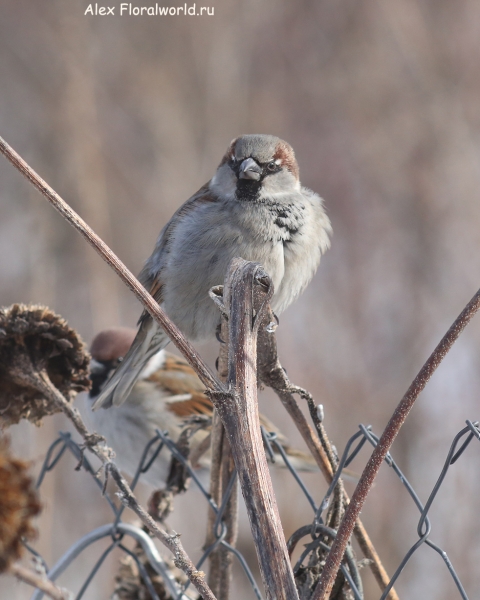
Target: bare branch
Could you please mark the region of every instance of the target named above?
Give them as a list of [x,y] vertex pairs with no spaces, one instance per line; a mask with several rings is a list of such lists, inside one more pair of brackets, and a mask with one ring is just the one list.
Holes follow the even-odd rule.
[[[171,322],[158,304],[110,249],[79,216],[4,140],[0,137],[0,151],[47,199],[62,216],[74,227],[78,230],[87,241],[101,256],[128,286],[159,325],[163,328],[180,351],[188,360],[210,392],[215,405],[218,410],[223,407],[223,401],[227,399],[236,399],[238,394],[230,394],[225,387],[215,376],[175,325]],[[273,494],[259,429],[258,416],[251,421],[257,425],[255,433],[261,452],[256,454],[254,463],[260,461],[262,486],[268,478],[263,501],[271,497],[275,508],[273,518],[275,523],[274,544],[275,548],[280,551],[280,559],[275,559],[286,578],[288,586],[292,588],[289,598],[296,598],[296,592],[283,534],[279,524],[278,511],[273,500]],[[96,441],[87,437],[86,441],[89,448],[107,465],[112,475],[116,474],[116,468],[103,453]],[[66,411],[80,433],[85,435],[80,417],[73,408]],[[279,580],[284,580],[283,576],[279,578],[270,571],[267,578],[268,582],[272,581],[273,587],[268,584],[267,589],[277,589]],[[163,543],[170,547],[174,542],[156,527],[155,535],[160,536]],[[206,584],[201,591],[204,598],[215,598]],[[233,434],[229,432],[230,444],[240,430],[238,419]],[[246,341],[256,339],[256,330],[245,337]],[[239,470],[238,455],[235,462],[239,471],[248,472],[243,463]],[[256,347],[250,343],[249,349],[256,355]],[[195,575],[193,563],[189,569],[190,575]],[[148,520],[148,515],[137,513],[140,518]],[[226,417],[224,410],[221,414],[224,425]],[[259,486],[258,475],[255,471],[256,484]],[[139,509],[135,504],[131,504],[135,511]],[[199,586],[205,582],[201,576]],[[188,558],[183,550],[186,565]],[[265,510],[260,512],[263,520]],[[260,544],[257,531],[257,544]],[[177,548],[182,548],[178,541]]]
[[214,595],[205,580],[205,574],[197,569],[186,553],[177,534],[170,534],[160,528],[150,515],[138,502],[127,482],[122,476],[116,466],[111,460],[112,450],[100,443],[104,439],[96,434],[90,434],[77,409],[73,407],[52,383],[46,371],[38,371],[31,365],[25,364],[28,358],[24,357],[25,365],[24,372],[26,380],[40,392],[50,401],[58,406],[73,423],[77,431],[84,439],[86,447],[99,458],[105,468],[106,476],[111,475],[120,490],[122,500],[141,520],[148,529],[173,553],[176,566],[182,569],[205,600],[216,600]]
[[454,322],[421,369],[395,410],[368,462],[364,470],[347,509],[325,564],[320,581],[312,596],[312,600],[324,600],[328,599],[350,537],[367,495],[380,468],[391,446],[408,415],[416,400],[443,359],[466,326],[480,308],[480,289]]
[[203,599],[207,600],[216,600],[216,598],[207,584],[205,578],[205,573],[197,570],[195,566],[186,553],[180,541],[180,535],[175,532],[168,534],[165,530],[161,529],[151,516],[148,513],[138,502],[127,482],[121,475],[114,463],[110,462],[106,467],[109,472],[116,483],[122,495],[122,502],[136,514],[147,528],[165,545],[170,549],[174,556],[174,564],[185,573],[195,587],[200,593]]
[[258,338],[258,367],[259,379],[266,385],[272,388],[276,393],[297,427],[321,471],[328,482],[332,480],[335,470],[324,448],[308,422],[293,396],[293,393],[303,391],[291,384],[279,360],[277,350],[276,337],[273,331],[269,333],[266,328],[267,323],[274,322],[273,313],[270,308],[263,319]]
[[21,581],[41,590],[45,594],[53,600],[70,600],[73,598],[73,594],[69,591],[58,587],[44,575],[39,574],[19,563],[14,563],[9,568],[9,572]]
[[[49,201],[62,216],[83,235],[86,240],[102,257],[121,278],[132,291],[151,315],[167,333],[173,342],[186,358],[198,374],[203,383],[214,392],[212,396],[215,401],[215,396],[223,396],[226,391],[224,387],[213,374],[181,332],[168,318],[161,308],[113,252],[47,183],[0,137],[0,151]],[[290,390],[284,391],[278,394],[292,416],[324,474],[331,479],[333,471],[324,449],[317,439],[294,400]],[[66,403],[62,408],[67,414],[92,451],[96,448],[103,462],[112,465],[105,454],[105,448],[97,444],[98,439],[93,438],[84,425],[77,411]],[[362,545],[373,548],[364,538]],[[376,553],[372,551],[369,557],[375,557]],[[114,465],[110,469],[117,469]]]
[[[270,308],[263,319],[258,338],[258,369],[259,377],[264,384],[272,388],[278,396],[298,429],[328,483],[332,481],[336,468],[336,459],[323,423],[319,420],[313,398],[307,391],[291,384],[279,360],[275,332],[266,326],[274,321],[273,313]],[[390,579],[361,520],[358,518],[355,525],[354,533],[358,543],[366,558],[370,559],[370,568],[382,592],[389,583]],[[308,402],[311,416],[317,431],[317,436],[309,424],[293,395],[295,392]],[[399,600],[396,592],[393,588],[388,595],[388,600]],[[349,499],[347,494],[344,495],[348,504]]]
[[76,229],[119,276],[122,280],[132,291],[158,324],[163,328],[175,345],[195,370],[206,387],[220,392],[225,391],[222,385],[201,358],[193,347],[169,318],[153,298],[126,267],[103,241],[85,222],[4,140],[0,136],[0,151],[47,199],[60,214]]
[[[211,439],[211,453],[210,494],[215,503],[220,507],[235,468],[232,454],[225,430],[218,411],[214,410]],[[208,582],[214,594],[223,600],[229,600],[234,555],[221,543],[210,555],[210,564]],[[235,548],[238,535],[238,478],[237,478],[224,511],[222,520],[227,529],[224,541]],[[222,312],[222,319],[220,335],[221,342],[217,362],[217,372],[222,382],[226,382],[228,374],[228,341],[229,337],[227,316]],[[207,526],[206,549],[216,542],[217,536],[215,529],[216,513],[209,507]],[[214,302],[224,311],[223,303],[216,295]]]
[[[270,280],[259,265],[235,258],[231,263],[227,277],[231,291],[229,317],[229,365],[228,384],[229,394],[212,394],[228,435],[250,521],[253,536],[266,593],[269,600],[299,600],[292,571],[265,455],[260,428],[257,399],[256,360],[256,339],[263,312],[273,292]],[[264,289],[260,294],[253,293],[255,289]]]
[[[235,469],[233,457],[224,427],[219,414],[215,410],[212,429],[212,473],[210,481],[210,495],[219,508],[222,504],[232,475]],[[214,594],[223,600],[229,600],[234,555],[221,543],[215,549],[210,556],[210,564],[208,582]],[[238,535],[238,478],[237,478],[224,511],[222,520],[226,528],[225,541],[231,546],[235,547]],[[217,533],[215,529],[216,513],[209,507],[209,517],[207,521],[207,530],[206,549],[217,540]]]

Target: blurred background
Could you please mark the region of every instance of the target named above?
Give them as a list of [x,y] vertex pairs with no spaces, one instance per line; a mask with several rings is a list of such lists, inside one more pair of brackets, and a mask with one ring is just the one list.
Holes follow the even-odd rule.
[[[0,133],[106,241],[133,272],[139,272],[160,230],[178,206],[211,177],[231,138],[243,133],[272,133],[289,141],[296,151],[303,183],[324,197],[334,231],[332,246],[304,295],[283,314],[278,332],[281,359],[292,381],[310,390],[325,409],[325,426],[339,451],[361,422],[379,432],[426,358],[480,284],[480,5],[477,0],[318,1],[257,0],[197,2],[214,8],[215,16],[117,17],[84,16],[88,1],[0,0]],[[134,325],[142,307],[87,244],[2,157],[0,161],[0,306],[23,301],[45,304],[68,320],[88,344],[97,331],[112,325]],[[480,319],[475,318],[425,389],[394,445],[392,452],[424,502],[437,478],[451,441],[467,419],[479,419],[480,361]],[[471,599],[480,599],[480,519],[478,515],[480,449],[475,442],[450,472],[432,511],[432,539],[446,549]],[[51,565],[79,536],[111,519],[107,507],[87,475],[75,471],[76,461],[67,456],[42,485],[43,508],[36,545]],[[416,537],[417,512],[393,474],[383,469],[361,516],[388,571],[392,573]],[[440,557],[425,546],[415,556],[396,585],[401,599],[430,598],[449,600],[458,594]],[[58,430],[69,429],[62,417],[54,417],[38,429],[26,422],[10,429],[16,454],[31,459],[37,470]],[[311,519],[307,503],[293,488],[289,475],[274,475],[286,536]],[[205,523],[184,497],[170,520],[193,558],[200,556]],[[261,410],[272,418],[300,448],[302,444],[275,397],[261,396]],[[110,597],[118,556],[105,566],[84,598],[91,600]],[[29,598],[31,590],[8,576],[0,577],[0,597],[15,600]],[[60,583],[78,591],[93,557],[81,557]],[[255,563],[247,521],[242,517],[241,550]],[[235,599],[253,597],[241,573],[235,573]],[[319,474],[304,477],[318,499],[326,488]],[[366,574],[367,599],[379,598],[378,588]],[[217,349],[215,343],[200,350],[212,365]],[[352,466],[360,472],[367,456],[365,451]]]

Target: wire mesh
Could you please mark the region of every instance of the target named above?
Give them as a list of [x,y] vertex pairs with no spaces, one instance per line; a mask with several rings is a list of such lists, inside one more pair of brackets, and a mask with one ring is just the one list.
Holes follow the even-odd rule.
[[[192,598],[186,594],[190,582],[183,586],[176,580],[167,563],[161,556],[149,535],[139,527],[122,521],[124,505],[117,507],[107,493],[103,495],[113,514],[112,522],[90,532],[77,541],[57,562],[53,567],[49,568],[42,557],[30,545],[24,545],[44,568],[49,578],[54,581],[71,565],[84,550],[102,539],[110,538],[111,542],[88,573],[75,599],[80,600],[112,551],[118,548],[135,561],[141,577],[153,600],[160,600],[147,569],[135,553],[125,546],[124,540],[130,536],[141,547],[150,566],[162,579],[166,590],[173,600]],[[309,535],[310,539],[293,569],[297,574],[305,558],[318,547],[328,551],[330,545],[324,541],[329,538],[332,542],[336,534],[335,530],[325,525],[324,516],[342,472],[357,456],[367,442],[375,447],[379,439],[372,431],[370,426],[359,425],[359,430],[349,439],[339,462],[339,467],[324,497],[316,502],[279,442],[276,433],[262,430],[267,456],[271,463],[281,458],[297,484],[300,493],[304,495],[312,509],[312,521],[299,529],[288,540],[289,547],[295,546],[299,540]],[[389,585],[380,596],[380,600],[384,600],[415,552],[423,545],[430,547],[440,555],[458,591],[458,597],[467,600],[468,596],[446,552],[431,539],[432,526],[429,513],[449,470],[459,459],[474,439],[480,440],[479,423],[467,420],[466,425],[454,438],[439,476],[425,504],[421,500],[389,452],[385,460],[407,491],[420,515],[417,527],[418,539],[408,551],[391,578]],[[162,452],[167,452],[183,465],[216,515],[214,526],[214,542],[205,549],[197,564],[198,570],[218,546],[222,545],[235,556],[242,568],[255,595],[259,600],[263,597],[245,557],[240,552],[225,541],[227,529],[223,519],[224,511],[233,488],[235,472],[224,496],[221,506],[217,506],[191,466],[165,431],[157,430],[155,435],[146,445],[131,485],[133,490],[145,472],[149,470]],[[48,450],[37,480],[37,487],[41,486],[47,474],[55,468],[68,450],[78,462],[77,470],[84,470],[92,477],[99,488],[104,491],[105,483],[103,474],[92,467],[82,448],[69,433],[61,432]],[[351,589],[355,600],[364,600],[359,568],[350,547],[344,557],[341,570]],[[31,600],[40,600],[45,595],[37,588]],[[274,454],[273,446],[280,456]]]

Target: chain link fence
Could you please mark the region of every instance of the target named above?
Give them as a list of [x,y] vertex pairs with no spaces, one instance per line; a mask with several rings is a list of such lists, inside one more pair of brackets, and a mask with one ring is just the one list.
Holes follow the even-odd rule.
[[[49,448],[38,477],[37,488],[41,486],[49,472],[55,469],[64,455],[70,453],[78,462],[77,470],[84,470],[92,477],[112,510],[112,521],[84,535],[50,568],[39,554],[29,545],[24,544],[53,582],[67,569],[73,565],[80,554],[100,540],[109,539],[110,543],[98,559],[75,596],[76,600],[83,598],[94,577],[100,572],[106,559],[114,549],[119,549],[134,561],[144,585],[153,600],[173,599],[178,600],[196,598],[187,581],[181,581],[171,564],[161,556],[149,535],[140,527],[122,521],[125,506],[118,506],[105,491],[106,483],[101,470],[96,471],[86,456],[81,445],[74,440],[71,434],[61,432]],[[324,497],[317,501],[309,491],[279,442],[276,434],[262,430],[267,457],[271,463],[282,459],[297,484],[299,494],[303,494],[311,507],[311,520],[292,534],[287,545],[291,554],[300,540],[308,540],[294,567],[296,577],[308,560],[320,547],[324,552],[329,550],[328,540],[333,541],[336,531],[326,526],[324,518],[343,470],[351,464],[367,443],[375,447],[379,439],[368,426],[360,425],[358,430],[348,441],[339,462],[339,467]],[[433,527],[428,514],[448,473],[474,439],[480,440],[479,423],[467,420],[466,425],[454,438],[439,476],[425,504],[421,500],[391,455],[387,455],[385,462],[394,472],[400,484],[404,487],[419,513],[417,529],[418,539],[408,551],[391,578],[390,583],[379,599],[385,600],[389,592],[416,551],[425,545],[439,554],[458,591],[458,598],[465,600],[469,598],[446,552],[431,539]],[[158,430],[146,446],[131,485],[133,490],[161,453],[167,453],[186,470],[215,514],[213,543],[206,548],[197,564],[198,569],[202,568],[210,555],[220,544],[235,556],[243,570],[256,598],[262,600],[263,596],[248,564],[241,552],[225,541],[227,530],[223,519],[224,511],[233,488],[235,473],[233,475],[220,507],[212,500],[207,489],[182,453],[166,432]],[[364,600],[361,576],[353,551],[350,547],[345,554],[341,569],[355,600]],[[160,576],[165,594],[161,598],[153,580],[154,576]],[[131,550],[126,544],[128,537],[135,541],[142,554]],[[36,589],[31,600],[39,600],[45,596],[42,591]]]

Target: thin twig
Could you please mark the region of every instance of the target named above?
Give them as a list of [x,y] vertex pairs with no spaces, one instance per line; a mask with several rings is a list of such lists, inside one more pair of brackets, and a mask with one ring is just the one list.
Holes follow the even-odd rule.
[[170,534],[160,528],[150,515],[138,502],[127,482],[120,473],[116,465],[111,460],[112,452],[110,448],[100,444],[102,438],[96,434],[91,434],[86,427],[77,409],[73,407],[52,383],[46,371],[36,371],[32,364],[25,364],[24,373],[29,384],[34,385],[37,390],[50,401],[56,404],[72,422],[79,434],[83,437],[86,447],[99,458],[105,469],[106,476],[111,475],[120,490],[122,500],[141,520],[150,531],[154,535],[166,546],[170,549],[174,556],[175,565],[182,569],[205,600],[217,600],[206,582],[204,573],[197,570],[185,551],[177,534]]
[[[325,429],[315,413],[313,399],[309,392],[291,384],[278,358],[276,338],[273,328],[267,329],[267,325],[274,322],[274,316],[270,309],[263,321],[258,338],[258,371],[260,380],[274,390],[292,419],[328,483],[332,481],[336,468],[336,460],[332,447]],[[370,538],[361,520],[358,518],[355,525],[354,533],[360,547],[366,558],[371,559],[369,565],[382,592],[389,585],[390,579]],[[292,393],[296,393],[309,402],[310,414],[315,423],[318,435],[312,429]],[[387,596],[387,600],[399,600],[396,591],[392,588]],[[344,495],[348,504],[349,499],[347,494]]]
[[[152,297],[111,250],[75,212],[4,140],[0,137],[0,151],[47,199],[54,207],[88,242],[120,277],[133,292],[153,318],[165,331],[176,346],[185,357],[197,373],[202,382],[206,386],[217,409],[221,408],[224,401],[228,402],[239,394],[230,393],[227,389],[213,374],[181,332],[168,318],[165,313]],[[277,548],[283,556],[278,563],[282,577],[286,575],[292,588],[288,598],[295,598],[296,594],[284,538],[281,527],[277,530],[279,525],[278,510],[274,501],[276,526],[275,535],[282,539],[285,552],[281,550],[281,543]],[[229,432],[230,441],[236,438],[240,430],[240,424],[237,420],[234,431]],[[214,597],[206,583],[201,594],[205,599]],[[273,586],[266,585],[273,590],[278,587],[277,579],[272,573],[268,580],[273,582]],[[239,460],[246,458],[235,455],[235,461],[238,471],[242,470],[242,464],[239,470]],[[266,460],[263,455],[267,476],[270,482]],[[100,460],[110,465],[114,463],[108,462],[103,455]],[[259,442],[263,453],[263,445],[258,429]],[[265,474],[262,467],[260,477],[265,481]],[[273,495],[273,490],[271,486],[265,493]],[[225,412],[222,413],[222,422],[226,422]],[[203,585],[204,579],[200,577],[199,585]],[[284,564],[283,553],[288,561]],[[95,445],[89,446],[94,452]],[[195,570],[192,563],[191,573]],[[149,519],[147,513],[143,517]],[[163,543],[168,542],[162,538]],[[248,486],[248,474],[246,480]],[[155,531],[155,535],[160,535]]]
[[180,541],[180,535],[173,531],[169,534],[158,526],[155,521],[139,503],[129,486],[127,482],[122,476],[114,463],[110,462],[107,467],[108,471],[116,483],[122,495],[122,502],[136,514],[141,520],[144,525],[163,543],[170,549],[174,556],[174,560],[175,566],[184,572],[201,595],[204,600],[217,600],[205,580],[205,572],[197,570],[195,566],[186,553]]
[[[175,345],[186,358],[198,374],[203,383],[215,393],[222,395],[226,391],[193,348],[176,327],[168,318],[152,297],[143,287],[110,249],[77,214],[4,140],[0,137],[0,151],[47,199],[54,207],[72,226],[76,228],[87,241],[113,269],[132,291],[150,314],[166,331]],[[291,393],[285,392],[279,396],[296,423],[315,459],[326,476],[332,477],[332,471],[324,450],[303,416]],[[80,423],[79,417],[74,407],[64,407],[79,432],[83,435],[90,435]],[[363,529],[364,537],[362,547],[371,547],[371,552],[367,555],[372,558],[378,557]],[[91,439],[85,438],[89,447],[93,447]],[[100,452],[102,447],[96,445]],[[388,596],[393,600],[394,596]]]
[[105,243],[67,203],[0,137],[0,151],[47,199],[60,214],[76,229],[119,276],[122,280],[132,291],[158,324],[163,328],[174,344],[185,357],[195,370],[206,387],[219,392],[225,391],[224,387],[214,375],[198,354],[195,349],[167,316],[164,311],[133,275]]
[[[215,410],[212,431],[212,460],[212,468],[216,464],[216,472],[211,480],[210,494],[218,507],[222,505],[226,493],[228,489],[230,480],[235,469],[234,462],[229,442],[221,418]],[[220,543],[210,555],[210,565],[208,579],[208,583],[215,595],[223,600],[229,600],[230,592],[234,554],[224,545]],[[231,547],[235,547],[238,535],[238,479],[236,479],[223,513],[222,521],[226,529],[224,540]],[[207,539],[204,547],[208,547],[217,540],[218,533],[215,528],[216,514],[210,507],[207,525]]]
[[[232,454],[225,430],[219,414],[215,409],[213,419],[211,441],[210,495],[219,508],[222,504],[223,498],[235,468]],[[223,600],[229,600],[231,584],[234,554],[221,543],[209,556],[209,568],[208,583],[215,595]],[[224,511],[222,521],[227,529],[224,540],[232,547],[236,546],[238,534],[238,478],[237,478]],[[226,382],[228,374],[228,319],[222,314],[219,355],[217,361],[217,372],[221,382]],[[218,533],[215,529],[216,513],[209,507],[205,548],[209,547],[216,541]]]
[[350,537],[367,495],[380,468],[391,446],[408,415],[416,400],[443,359],[466,326],[480,308],[480,289],[454,322],[421,369],[395,410],[368,462],[364,470],[347,509],[329,554],[320,580],[312,596],[312,600],[324,600],[328,599]]
[[41,590],[45,594],[53,600],[72,600],[73,596],[73,593],[65,589],[57,587],[55,584],[44,575],[39,574],[19,563],[15,563],[9,567],[9,572],[21,581]]

